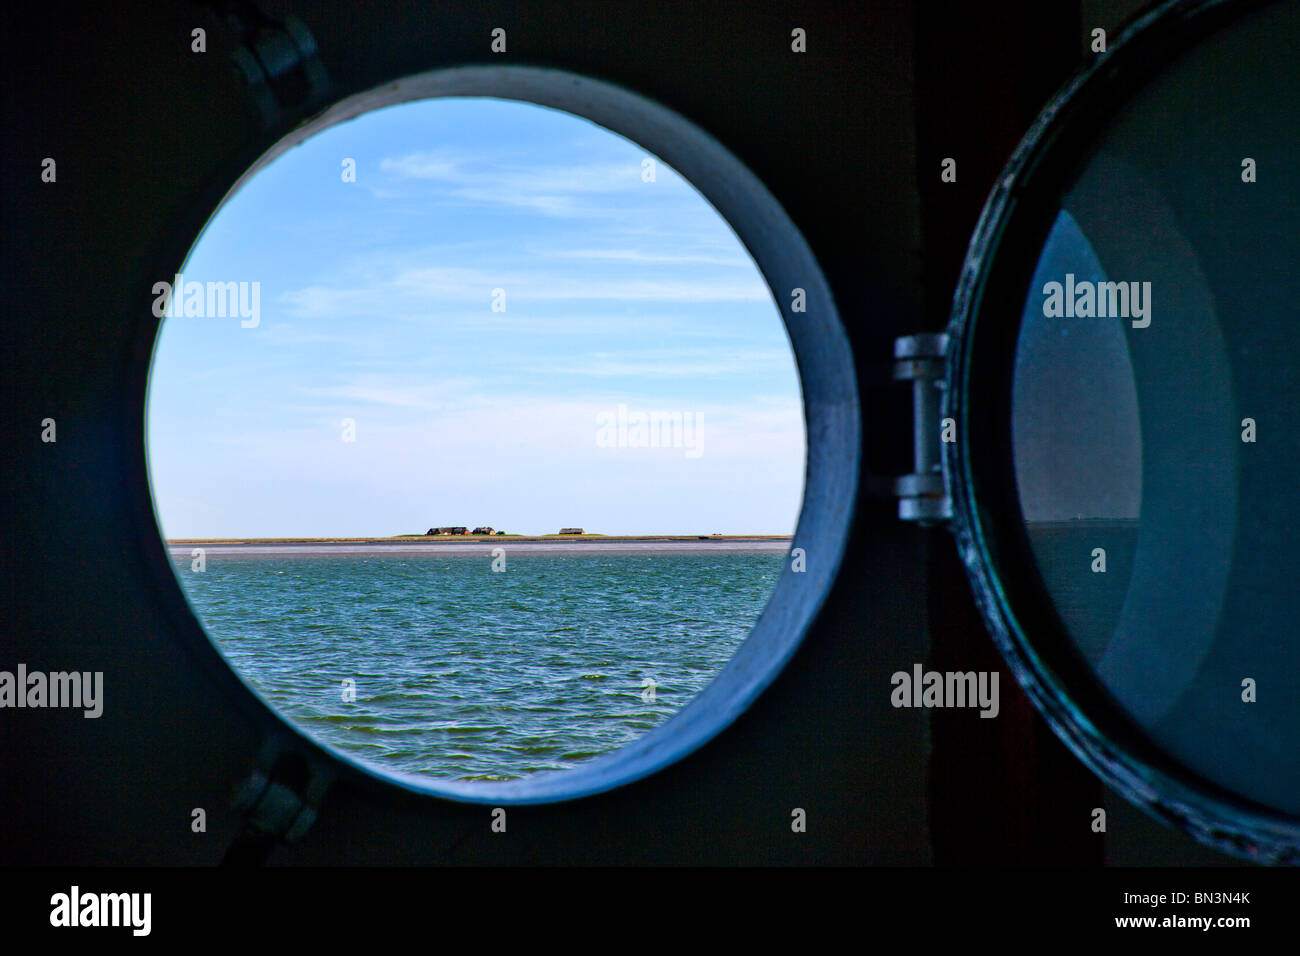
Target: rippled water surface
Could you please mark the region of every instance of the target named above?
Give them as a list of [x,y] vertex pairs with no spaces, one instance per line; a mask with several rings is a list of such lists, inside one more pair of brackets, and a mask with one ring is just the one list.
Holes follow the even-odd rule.
[[[292,554],[212,549],[203,572],[194,572],[187,548],[172,557],[189,600],[222,654],[264,698],[310,734],[380,768],[462,779],[504,779],[564,768],[625,744],[672,716],[713,679],[753,626],[775,585],[785,551],[728,550],[693,553],[512,553],[504,572],[494,572],[487,550],[447,553],[352,553]],[[346,680],[355,681],[355,701],[344,701]],[[647,679],[654,683],[654,702],[645,701]]]

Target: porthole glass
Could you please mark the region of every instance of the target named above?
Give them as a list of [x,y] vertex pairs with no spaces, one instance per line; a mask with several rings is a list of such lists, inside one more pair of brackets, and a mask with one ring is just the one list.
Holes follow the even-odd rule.
[[[1282,859],[1294,851],[1300,827],[1300,588],[1299,501],[1294,474],[1300,443],[1290,423],[1300,409],[1300,350],[1295,347],[1294,312],[1300,297],[1300,199],[1293,171],[1300,143],[1300,3],[1267,5],[1177,4],[1143,24],[1052,108],[1013,161],[1013,182],[995,195],[978,250],[984,258],[959,295],[953,372],[967,448],[949,451],[949,462],[961,477],[959,530],[996,634],[1021,679],[1070,743],[1122,793],[1215,844]],[[993,317],[996,302],[1009,304],[1015,325]]]

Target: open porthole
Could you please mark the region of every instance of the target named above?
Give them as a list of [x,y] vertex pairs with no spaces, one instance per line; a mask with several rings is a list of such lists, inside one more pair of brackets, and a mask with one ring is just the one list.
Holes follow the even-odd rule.
[[214,647],[267,706],[326,752],[403,786],[461,799],[500,803],[536,802],[598,792],[640,777],[696,749],[742,713],[789,659],[825,595],[843,552],[858,461],[857,403],[851,358],[823,277],[798,231],[764,187],[716,142],[675,114],[623,90],[553,70],[462,68],[412,77],[339,103],[274,146],[231,188],[170,284],[154,287],[159,323],[147,403],[148,460],[156,513],[177,579]]
[[1292,326],[1300,289],[1300,198],[1292,171],[1300,148],[1300,3],[1172,3],[1143,16],[1046,109],[1001,178],[973,242],[949,329],[944,416],[956,420],[956,441],[941,445],[957,540],[991,631],[1013,671],[1058,733],[1116,792],[1209,845],[1260,861],[1295,862],[1300,856],[1300,596],[1295,584],[1300,503],[1293,475],[1300,451],[1292,421],[1300,407],[1300,358]]

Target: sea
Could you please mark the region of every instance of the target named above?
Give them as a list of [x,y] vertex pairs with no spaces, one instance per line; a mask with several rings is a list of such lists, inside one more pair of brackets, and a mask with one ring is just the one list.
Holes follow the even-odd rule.
[[206,547],[203,571],[194,570],[189,547],[171,549],[173,566],[195,614],[226,661],[282,717],[316,739],[375,769],[463,780],[506,780],[568,768],[624,745],[662,723],[704,689],[738,648],[768,602],[789,546],[789,542],[701,542],[699,547],[508,547],[494,556],[488,545]]

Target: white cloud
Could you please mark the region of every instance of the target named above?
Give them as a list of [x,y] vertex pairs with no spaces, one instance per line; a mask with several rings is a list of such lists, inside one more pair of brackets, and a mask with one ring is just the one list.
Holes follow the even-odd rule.
[[291,315],[302,317],[320,317],[365,311],[374,305],[375,288],[334,288],[322,286],[309,286],[301,289],[288,291],[277,297],[277,302],[283,304]]
[[416,179],[450,180],[455,178],[464,161],[464,157],[442,150],[409,154],[399,157],[386,158],[380,161],[379,169],[391,178],[397,180]]
[[[286,480],[325,469],[335,476],[370,481],[395,474],[394,467],[414,468],[429,480],[451,468],[462,478],[473,475],[507,477],[513,482],[544,469],[553,479],[580,474],[585,463],[610,460],[634,463],[649,458],[672,457],[672,449],[600,448],[596,443],[598,415],[615,410],[618,402],[566,401],[475,394],[441,404],[427,402],[428,413],[417,420],[388,418],[380,410],[356,412],[357,442],[342,442],[339,414],[303,415],[291,423],[271,415],[239,434],[205,435],[205,444],[239,446],[241,463]],[[802,407],[797,399],[761,400],[746,404],[683,402],[665,394],[661,399],[627,401],[632,410],[689,412],[699,423],[702,449],[712,468],[762,467],[802,475],[803,437]],[[429,396],[396,388],[391,394],[376,397],[409,408]],[[215,459],[189,461],[183,466],[201,471],[211,468]],[[231,496],[243,494],[239,487],[230,487]]]
[[550,363],[531,367],[530,371],[572,376],[605,377],[688,377],[693,378],[751,373],[789,368],[793,366],[793,356],[790,350],[719,351],[682,350],[653,352],[595,353],[574,356],[574,362],[567,364]]
[[493,289],[502,288],[507,292],[507,305],[543,301],[679,302],[683,303],[771,301],[770,291],[758,276],[691,278],[596,277],[537,270],[499,269],[442,266],[408,269],[387,279],[345,288],[314,285],[282,293],[276,300],[294,317],[320,317],[368,314],[421,304],[443,307],[449,304],[481,303],[484,310],[489,311]]
[[355,378],[343,385],[331,386],[300,386],[297,391],[304,395],[395,407],[433,411],[443,410],[459,396],[470,395],[483,384],[479,380],[471,378],[441,379],[435,383],[395,384],[390,376],[371,375]]
[[392,281],[392,286],[416,294],[436,297],[477,296],[487,303],[493,288],[505,288],[507,296],[526,301],[561,300],[658,301],[701,302],[770,300],[770,292],[760,278],[656,279],[563,275],[550,271],[526,270],[485,270],[445,267],[406,270]]
[[612,208],[606,200],[592,205],[580,197],[636,190],[657,190],[652,195],[657,203],[672,195],[684,195],[685,183],[672,169],[659,164],[654,183],[643,183],[640,161],[566,164],[502,164],[483,157],[473,157],[445,150],[436,150],[382,159],[378,166],[393,182],[422,181],[445,185],[444,197],[473,205],[514,207],[557,218],[616,218],[627,214],[625,209]]
[[634,249],[584,249],[562,250],[548,249],[538,250],[537,254],[547,257],[567,260],[632,262],[647,264],[706,264],[754,268],[752,261],[742,256],[715,256],[696,254],[679,254],[657,253]]
[[435,150],[382,159],[379,165],[380,170],[396,180],[413,179],[437,181],[506,194],[540,194],[610,192],[642,185],[640,163],[607,163],[506,165],[443,150]]

